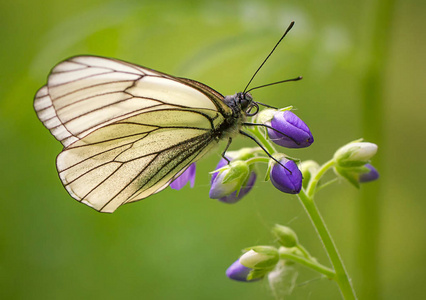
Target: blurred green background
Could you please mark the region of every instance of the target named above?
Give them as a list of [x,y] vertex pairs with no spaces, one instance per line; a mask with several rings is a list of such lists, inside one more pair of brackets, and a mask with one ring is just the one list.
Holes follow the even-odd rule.
[[[220,158],[220,150],[198,164],[196,186],[178,191],[168,189],[143,201],[124,206],[112,215],[101,214],[73,200],[62,187],[55,168],[55,158],[62,147],[39,122],[33,110],[33,95],[45,82],[49,71],[57,62],[76,54],[92,54],[119,58],[175,75],[196,79],[209,85],[226,95],[242,90],[253,73],[293,19],[296,25],[256,78],[254,84],[262,84],[303,75],[304,80],[252,92],[258,101],[281,107],[294,104],[298,114],[312,129],[316,142],[309,148],[285,153],[303,159],[328,160],[336,148],[363,135],[379,145],[379,155],[373,160],[381,174],[380,182],[365,184],[361,192],[343,182],[319,193],[317,202],[339,249],[361,299],[424,299],[426,268],[426,205],[423,192],[424,176],[426,70],[425,1],[388,1],[202,1],[2,0],[0,4],[0,150],[0,204],[0,296],[6,299],[274,299],[266,281],[248,284],[231,281],[224,274],[225,270],[239,255],[242,248],[253,245],[274,243],[269,229],[276,223],[291,226],[298,233],[300,241],[325,265],[329,263],[316,234],[296,197],[281,193],[260,179],[251,193],[238,204],[227,205],[208,198],[209,174]],[[297,285],[289,299],[340,299],[338,288],[333,282],[321,279],[313,272],[300,267]],[[248,140],[240,137],[231,148],[254,145]],[[371,200],[361,199],[362,193],[375,195]],[[368,70],[375,69],[372,82],[368,80]],[[373,265],[365,258],[373,254]],[[371,210],[374,220],[367,216]]]

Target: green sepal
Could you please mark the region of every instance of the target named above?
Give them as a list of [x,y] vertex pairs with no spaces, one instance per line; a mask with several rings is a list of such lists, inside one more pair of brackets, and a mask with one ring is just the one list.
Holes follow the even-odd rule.
[[359,176],[356,175],[356,173],[350,172],[348,168],[343,168],[336,166],[334,169],[337,174],[344,178],[351,184],[355,187],[359,189],[360,187],[360,185],[358,181]]
[[252,269],[249,273],[246,278],[249,281],[259,279],[264,277],[273,269]]
[[287,111],[289,111],[293,109],[293,106],[286,106],[288,107],[280,108],[278,111],[282,112]]
[[360,188],[359,178],[360,174],[371,172],[369,171],[371,170],[364,165],[362,166],[355,167],[349,168],[345,168],[338,166],[334,168],[336,173],[344,178],[357,188]]
[[241,161],[233,161],[229,166],[229,170],[222,180],[222,183],[225,184],[231,182],[235,180],[244,181],[246,180],[250,173],[250,170],[248,166],[245,162]]
[[[364,161],[354,161],[346,160],[346,161],[343,159],[337,162],[340,167],[346,168],[350,168],[359,167],[364,165],[370,162],[370,160]],[[351,155],[348,155],[348,159],[349,157]]]

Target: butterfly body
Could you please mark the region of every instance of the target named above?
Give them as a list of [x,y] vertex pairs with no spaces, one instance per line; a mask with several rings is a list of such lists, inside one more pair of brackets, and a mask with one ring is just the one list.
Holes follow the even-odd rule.
[[145,198],[164,189],[190,165],[216,146],[220,140],[233,137],[239,132],[246,118],[247,112],[254,103],[249,93],[240,93],[225,97],[213,89],[199,82],[190,79],[174,77],[157,71],[114,59],[92,56],[77,56],[64,61],[55,66],[49,75],[47,84],[38,91],[35,98],[34,106],[40,120],[63,145],[65,149],[57,156],[57,169],[62,183],[73,198],[101,212],[112,212],[121,205]]

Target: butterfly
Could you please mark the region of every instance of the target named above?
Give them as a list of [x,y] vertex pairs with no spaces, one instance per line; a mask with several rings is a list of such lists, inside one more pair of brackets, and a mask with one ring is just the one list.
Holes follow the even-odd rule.
[[[56,65],[48,77],[47,84],[37,91],[34,102],[34,107],[38,117],[55,138],[63,144],[63,149],[56,159],[57,170],[64,187],[72,197],[100,212],[112,213],[121,205],[143,199],[164,189],[193,163],[198,160],[217,145],[219,141],[228,139],[228,147],[234,136],[241,134],[251,137],[241,130],[246,123],[247,117],[256,114],[259,109],[248,90],[226,97],[203,83],[186,78],[176,77],[157,71],[120,60],[95,56],[74,56]],[[280,41],[293,25],[291,24]]]

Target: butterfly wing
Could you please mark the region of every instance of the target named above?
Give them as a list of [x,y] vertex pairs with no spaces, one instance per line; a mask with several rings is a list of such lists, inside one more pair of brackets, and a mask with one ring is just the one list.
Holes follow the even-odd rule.
[[222,101],[222,95],[201,83],[187,79],[177,78],[166,74],[118,60],[89,56],[80,56],[71,58],[57,65],[50,74],[47,85],[41,88],[36,95],[34,104],[38,117],[57,139],[64,145],[64,150],[57,156],[57,168],[62,182],[72,197],[102,212],[112,212],[122,204],[139,200],[163,189],[185,169],[217,144],[217,137],[213,134],[233,112]]

